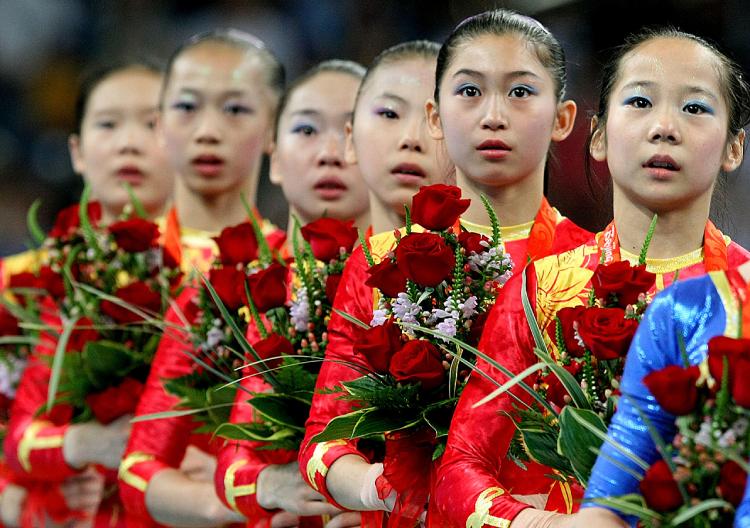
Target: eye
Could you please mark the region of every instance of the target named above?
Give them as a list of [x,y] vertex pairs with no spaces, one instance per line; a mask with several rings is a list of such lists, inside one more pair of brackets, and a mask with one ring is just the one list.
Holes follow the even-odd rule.
[[110,130],[115,128],[117,123],[113,120],[100,120],[95,123],[96,127],[101,129]]
[[703,103],[699,102],[689,102],[683,107],[683,111],[695,115],[700,115],[705,113],[710,114],[714,113],[712,109],[707,105]]
[[317,130],[311,125],[304,124],[296,126],[292,129],[292,134],[300,134],[306,136],[311,136],[317,133]]
[[631,106],[635,108],[642,109],[651,107],[652,105],[651,101],[648,98],[640,96],[634,96],[627,99],[624,103],[627,106]]
[[195,111],[198,106],[194,103],[186,101],[178,101],[172,105],[172,108],[178,111],[185,113],[190,113]]
[[376,114],[387,119],[398,119],[399,117],[397,113],[393,110],[387,108],[377,109]]
[[224,108],[225,112],[233,116],[236,116],[242,114],[248,114],[252,113],[252,109],[246,105],[238,104],[227,104]]
[[515,98],[523,98],[528,97],[532,95],[536,95],[537,91],[533,88],[529,86],[525,85],[518,85],[520,86],[515,86],[509,91],[509,96]]
[[472,98],[481,96],[481,91],[477,86],[470,84],[465,84],[467,85],[462,85],[458,87],[456,91],[456,95],[458,95],[469,98]]

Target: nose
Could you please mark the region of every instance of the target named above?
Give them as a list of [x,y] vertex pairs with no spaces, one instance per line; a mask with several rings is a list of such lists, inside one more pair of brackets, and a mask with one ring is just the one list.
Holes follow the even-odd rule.
[[425,123],[424,117],[419,118],[418,117],[404,119],[404,127],[403,134],[400,140],[399,147],[400,150],[406,150],[416,152],[424,152],[424,140],[423,136]]
[[120,130],[118,150],[119,154],[139,154],[142,152],[143,140],[143,134],[138,125],[134,123],[126,123]]
[[200,144],[218,144],[221,140],[221,136],[220,117],[217,112],[210,108],[205,108],[199,117],[194,137],[195,141]]
[[669,109],[664,108],[662,111],[654,113],[655,118],[648,132],[650,142],[666,142],[672,144],[677,144],[681,142],[681,135],[673,112]]
[[507,129],[508,124],[507,118],[503,111],[503,107],[500,96],[497,95],[492,97],[487,98],[487,107],[486,112],[481,120],[480,125],[482,129],[486,129],[494,131]]
[[344,166],[343,149],[343,144],[344,140],[342,134],[329,133],[324,140],[316,161],[317,166],[322,167],[327,166],[340,168]]

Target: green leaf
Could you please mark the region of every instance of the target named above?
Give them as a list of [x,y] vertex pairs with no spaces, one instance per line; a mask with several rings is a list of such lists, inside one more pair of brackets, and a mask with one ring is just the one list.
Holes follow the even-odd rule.
[[[209,409],[208,405],[207,407],[192,409],[183,409],[160,412],[142,415],[137,416],[130,420],[130,423],[136,423],[159,419],[163,419],[179,417],[193,415],[205,412]],[[228,404],[222,404],[214,407],[231,407],[233,403]]]
[[222,388],[212,387],[206,391],[206,399],[209,404],[207,411],[210,423],[218,424],[229,422],[231,407],[234,402],[236,394],[236,387],[228,387]]
[[258,258],[261,263],[268,266],[273,260],[273,255],[266,239],[256,219],[254,211],[244,195],[241,192],[240,197],[249,219],[253,227],[258,245]]
[[[596,428],[605,436],[607,432],[607,427],[599,416],[592,411],[575,408],[569,405],[562,410],[559,418],[560,430],[556,448],[558,452],[568,459],[580,483],[585,487],[597,457],[597,453],[602,443],[600,436],[593,433],[590,428]],[[582,424],[587,422],[588,426]]]
[[527,452],[532,459],[539,463],[569,474],[571,469],[569,460],[557,452],[557,445],[558,437],[555,430],[548,427],[532,427],[534,428],[518,427],[523,440]]
[[309,415],[311,406],[309,402],[303,399],[283,394],[264,393],[255,395],[248,401],[260,414],[270,421],[298,431],[304,432],[304,425]]
[[655,229],[658,219],[658,214],[654,214],[647,232],[641,251],[639,257],[639,265],[645,265],[646,263],[647,253],[652,240],[654,235]]
[[664,520],[663,516],[647,507],[643,498],[640,494],[628,494],[620,497],[605,497],[585,500],[586,502],[604,506],[618,511],[625,515],[630,515],[638,517],[640,519],[648,519],[660,522]]
[[492,206],[487,198],[484,194],[480,194],[480,199],[481,199],[489,218],[492,229],[492,246],[496,247],[501,246],[502,240],[499,223],[497,216]]
[[146,219],[148,215],[147,215],[145,210],[141,202],[135,194],[132,187],[128,182],[124,182],[123,185],[128,195],[129,195],[130,201],[137,216],[143,219]]
[[101,250],[98,243],[95,232],[90,220],[88,209],[91,191],[89,184],[86,184],[83,190],[80,201],[79,210],[79,218],[83,236],[88,247],[94,250],[97,256],[101,256]]
[[353,432],[359,421],[367,414],[373,410],[370,408],[357,410],[334,418],[326,425],[324,430],[312,438],[311,442],[317,443],[345,438],[349,439],[354,437]]
[[332,310],[341,316],[348,321],[364,329],[371,329],[370,325],[347,313],[335,308]]
[[558,378],[572,399],[572,404],[579,408],[590,410],[592,409],[590,402],[581,388],[579,383],[572,374],[554,360],[544,348],[544,350],[535,348],[534,352]]
[[215,435],[232,440],[244,440],[264,442],[276,442],[287,439],[293,438],[298,435],[294,430],[288,429],[282,429],[275,431],[264,424],[252,423],[245,424],[225,423],[216,428]]
[[62,372],[63,362],[66,352],[66,347],[72,332],[78,320],[78,317],[68,320],[62,319],[62,332],[56,346],[55,352],[51,367],[50,380],[48,388],[47,408],[47,412],[51,411],[56,398]]
[[46,235],[44,231],[41,227],[38,221],[38,211],[41,205],[42,201],[41,199],[37,199],[31,205],[27,213],[27,227],[32,237],[32,241],[35,247],[40,247],[46,238]]
[[422,414],[423,419],[435,432],[437,438],[446,437],[450,428],[451,420],[455,406],[455,400],[447,400],[438,405],[428,407]]
[[520,383],[530,375],[546,367],[546,363],[540,362],[526,368],[520,373],[514,376],[509,380],[477,402],[471,407],[474,408],[481,406],[501,395],[504,394]]
[[358,236],[361,247],[365,256],[366,261],[370,267],[374,266],[375,264],[373,257],[364,235],[362,231],[358,229]]
[[400,430],[417,424],[422,420],[407,420],[399,419],[392,413],[387,410],[381,409],[375,409],[362,417],[355,426],[352,432],[352,438],[366,437],[371,435],[382,434],[387,432]]
[[710,500],[703,501],[682,511],[671,520],[671,525],[679,525],[704,512],[713,509],[727,509],[731,511],[735,508],[726,501],[719,499],[708,499]]

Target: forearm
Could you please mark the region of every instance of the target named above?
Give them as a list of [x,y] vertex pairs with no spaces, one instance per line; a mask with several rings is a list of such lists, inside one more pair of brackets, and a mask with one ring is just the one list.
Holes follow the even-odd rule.
[[15,528],[20,526],[21,514],[23,510],[23,506],[27,495],[26,491],[23,487],[13,484],[8,484],[3,490],[0,496],[0,519],[4,527],[9,528]]
[[358,511],[366,511],[375,509],[369,504],[365,504],[362,498],[365,486],[372,486],[368,479],[368,475],[373,465],[360,456],[354,455],[344,455],[336,460],[331,466],[326,477],[326,486],[333,499],[340,505],[348,509]]
[[169,468],[156,473],[150,481],[146,490],[145,499],[148,512],[156,522],[169,526],[179,526],[189,528],[212,527],[234,522],[241,522],[245,520],[243,516],[231,511],[219,501],[212,483],[204,481],[193,481],[177,470]]

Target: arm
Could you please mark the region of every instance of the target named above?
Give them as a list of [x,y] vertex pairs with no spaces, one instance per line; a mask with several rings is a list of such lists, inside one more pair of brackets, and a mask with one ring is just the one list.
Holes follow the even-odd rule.
[[[340,400],[338,394],[321,394],[320,390],[334,388],[342,381],[352,380],[361,376],[358,372],[336,361],[362,361],[354,356],[353,345],[359,331],[358,327],[334,312],[329,325],[329,343],[326,350],[326,360],[322,366],[317,382],[311,410],[299,455],[299,465],[304,479],[331,502],[354,509],[359,509],[359,487],[364,467],[360,467],[357,473],[353,475],[351,464],[370,466],[365,457],[358,449],[356,441],[340,440],[321,443],[311,442],[312,438],[323,430],[330,420],[337,416],[351,412],[353,406],[348,402]],[[373,290],[365,285],[367,265],[361,248],[357,248],[347,262],[333,308],[354,316],[366,323],[370,322],[373,312]],[[334,463],[345,456],[350,462],[343,460],[334,467]],[[338,486],[337,482],[344,482],[345,486]]]
[[[120,494],[127,512],[145,524],[161,523],[171,525],[209,526],[237,520],[241,518],[223,506],[216,495],[212,482],[191,480],[178,469],[186,451],[195,424],[190,416],[184,416],[136,423],[133,427],[127,449],[119,470]],[[186,353],[191,347],[187,334],[175,328],[168,328],[160,343],[143,393],[136,414],[141,415],[170,410],[179,401],[165,391],[162,380],[181,376],[191,372],[193,367],[192,359]],[[177,299],[178,309],[184,309],[195,294],[195,290],[188,289]],[[170,309],[165,319],[170,323],[179,325],[181,320],[174,308]]]

